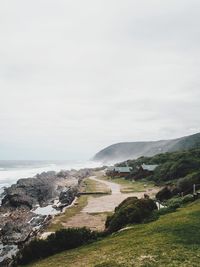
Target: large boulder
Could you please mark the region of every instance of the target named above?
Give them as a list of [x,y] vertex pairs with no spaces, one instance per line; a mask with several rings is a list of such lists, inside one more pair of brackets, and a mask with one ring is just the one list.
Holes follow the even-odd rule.
[[22,188],[21,188],[16,185],[12,185],[10,188],[6,189],[6,194],[2,201],[2,205],[7,205],[16,208],[22,206],[26,206],[30,209],[32,209],[34,203],[36,203],[36,200],[32,197],[26,194],[26,191]]
[[15,184],[10,187],[5,189],[5,196],[2,201],[2,205],[4,205],[14,207],[26,206],[31,209],[37,204],[44,205],[48,204],[48,202],[59,195],[59,192],[57,192],[57,184],[56,184],[58,177],[57,177],[55,172],[46,172],[48,173],[43,173],[33,178],[29,178],[19,179],[16,184]]

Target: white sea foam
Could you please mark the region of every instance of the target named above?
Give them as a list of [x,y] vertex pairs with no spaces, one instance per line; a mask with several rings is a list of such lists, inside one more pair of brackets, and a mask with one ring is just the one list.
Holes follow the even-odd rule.
[[53,205],[49,205],[45,207],[38,207],[33,211],[35,214],[42,215],[55,215],[59,213],[60,213],[60,211],[53,208]]
[[[6,167],[1,167],[0,168],[0,206],[1,204],[1,195],[3,192],[5,187],[7,187],[17,182],[17,180],[21,179],[22,178],[34,177],[36,174],[49,171],[54,171],[58,172],[61,170],[69,170],[74,169],[78,170],[84,168],[94,168],[100,166],[101,166],[101,164],[96,162],[91,161],[81,162],[74,162],[70,161],[65,163],[63,162],[47,163],[46,161],[42,162],[39,162],[37,165],[34,161],[32,165],[31,162],[23,164],[23,161],[17,164],[13,165],[12,166],[12,162],[11,162],[9,167],[9,162],[8,160]],[[0,161],[0,166],[1,166],[1,162]]]
[[0,191],[2,191],[2,188],[5,187],[9,186],[17,181],[18,179],[30,177],[34,177],[36,174],[49,171],[55,171],[57,172],[61,170],[65,170],[76,169],[76,170],[84,168],[91,168],[100,166],[100,164],[95,162],[90,161],[82,162],[74,162],[70,161],[65,163],[63,162],[48,163],[44,161],[36,165],[34,161],[32,165],[29,161],[29,165],[25,164],[23,166],[23,162],[22,162],[15,166],[10,166],[9,168],[9,161],[5,169],[4,167],[0,168]]

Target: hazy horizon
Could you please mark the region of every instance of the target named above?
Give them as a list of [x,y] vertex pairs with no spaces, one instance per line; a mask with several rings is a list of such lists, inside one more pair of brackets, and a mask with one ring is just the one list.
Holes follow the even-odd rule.
[[140,141],[152,141],[177,138],[200,132],[200,82],[199,73],[200,31],[199,27],[200,19],[199,12],[200,2],[196,0],[178,0],[163,2],[156,0],[126,1],[110,0],[95,1],[89,0],[81,1],[49,0],[11,1],[1,0],[0,5],[0,105],[0,160],[84,160],[89,159],[100,150],[114,143]]

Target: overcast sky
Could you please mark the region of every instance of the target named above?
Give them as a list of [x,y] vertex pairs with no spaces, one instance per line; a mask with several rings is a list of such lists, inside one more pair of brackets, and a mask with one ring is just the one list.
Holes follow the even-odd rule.
[[0,0],[0,159],[84,159],[91,158],[97,151],[106,146],[117,142],[166,139],[192,134],[200,131],[200,0],[194,0],[122,0]]

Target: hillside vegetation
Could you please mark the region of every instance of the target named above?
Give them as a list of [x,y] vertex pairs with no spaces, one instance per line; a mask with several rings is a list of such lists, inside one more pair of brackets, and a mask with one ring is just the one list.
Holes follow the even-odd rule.
[[136,160],[130,160],[117,164],[117,166],[123,166],[128,163],[129,166],[133,168],[133,171],[129,178],[133,177],[137,171],[137,167],[142,165],[143,163],[148,164],[157,164],[158,166],[152,175],[149,175],[148,179],[159,183],[171,181],[179,179],[200,171],[200,149],[193,149],[184,151],[168,153],[159,154],[155,156],[151,157],[141,157]]
[[173,185],[172,189],[172,196],[182,192],[185,194],[191,193],[193,189],[193,184],[197,185],[196,189],[200,188],[200,148],[178,152],[167,153],[159,154],[155,156],[151,157],[141,157],[136,160],[131,160],[118,164],[119,166],[123,166],[128,163],[133,169],[132,173],[126,179],[137,179],[137,167],[142,165],[143,163],[148,164],[157,164],[158,166],[153,173],[149,173],[149,176],[146,176],[146,180],[153,181],[157,184],[162,185]]
[[186,150],[195,148],[200,147],[200,133],[180,138],[171,140],[166,140],[146,142],[126,142],[114,144],[110,146],[105,148],[99,152],[94,156],[94,160],[104,162],[115,162],[123,160],[127,160],[133,158],[137,158],[143,156],[153,156],[157,154],[168,152],[172,152]]
[[200,230],[199,226],[200,218],[200,201],[196,201],[183,208],[181,208],[176,212],[164,215],[157,220],[147,224],[136,225],[131,229],[117,233],[100,241],[75,249],[58,254],[29,266],[36,267],[72,267],[76,266],[99,267],[133,267],[144,266],[158,267],[162,266],[169,267],[175,266],[188,267],[195,267],[199,266],[200,252]]

